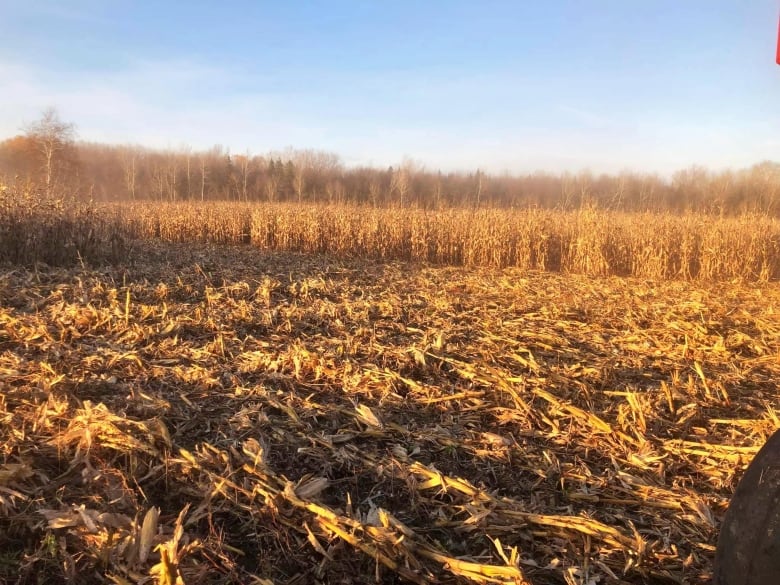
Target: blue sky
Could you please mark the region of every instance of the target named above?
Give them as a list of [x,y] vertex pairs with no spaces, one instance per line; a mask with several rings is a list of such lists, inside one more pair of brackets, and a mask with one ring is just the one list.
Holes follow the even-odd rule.
[[235,152],[261,153],[287,147],[322,149],[339,153],[346,163],[385,166],[409,157],[430,169],[526,172],[535,170],[612,172],[626,169],[666,173],[698,163],[714,168],[739,167],[768,159],[780,160],[780,67],[774,64],[778,9],[776,0],[456,1],[157,2],[92,0],[0,0],[0,137],[13,135],[51,104],[77,126],[80,139],[176,148],[187,145],[199,150],[219,143]]

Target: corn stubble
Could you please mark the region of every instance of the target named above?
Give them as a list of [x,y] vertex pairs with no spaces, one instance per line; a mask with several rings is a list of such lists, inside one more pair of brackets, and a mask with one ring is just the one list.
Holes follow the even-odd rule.
[[[95,271],[86,267],[5,270],[0,285],[0,582],[19,583],[159,583],[566,583],[705,583],[710,578],[717,529],[737,480],[766,437],[778,427],[779,292],[777,285],[663,280],[687,253],[683,247],[647,253],[645,264],[658,279],[627,279],[479,266],[516,262],[608,274],[612,255],[633,259],[606,226],[598,213],[587,211],[559,227],[552,212],[518,214],[521,227],[491,221],[504,215],[479,211],[471,224],[455,221],[472,213],[305,209],[296,217],[285,206],[249,210],[222,214],[211,208],[191,226],[170,207],[165,222],[190,226],[183,243],[139,242],[135,264]],[[381,258],[422,257],[437,261],[455,258],[470,268],[345,259],[209,243],[243,240],[246,228],[261,246]],[[466,234],[485,234],[474,240],[500,243],[515,233],[514,247],[454,246]],[[554,233],[578,243],[563,250],[530,234]],[[661,228],[637,224],[636,241],[652,242]],[[695,217],[664,224],[683,240]],[[134,211],[135,230],[158,229],[151,217]],[[744,246],[772,227],[769,223],[744,232]],[[696,270],[719,274],[727,268],[700,260]],[[600,259],[583,252],[596,243],[606,252]]]
[[425,210],[239,203],[98,205],[44,198],[36,191],[1,187],[0,200],[0,328],[0,583],[49,583],[528,583],[532,584],[697,583],[710,580],[717,530],[736,481],[778,421],[780,331],[777,321],[780,225],[774,218],[616,213],[588,207],[572,212],[541,210]]

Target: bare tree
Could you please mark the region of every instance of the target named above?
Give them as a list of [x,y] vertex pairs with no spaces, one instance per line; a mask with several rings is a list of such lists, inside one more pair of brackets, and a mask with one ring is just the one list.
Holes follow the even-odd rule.
[[136,181],[137,177],[136,164],[136,160],[138,156],[138,149],[130,146],[121,149],[121,153],[126,190],[132,201],[136,199]]
[[434,194],[434,203],[435,209],[439,210],[443,208],[442,185],[442,175],[441,171],[438,171],[436,176]]
[[574,178],[570,173],[566,172],[560,176],[561,196],[561,205],[564,210],[569,210],[574,208],[574,193],[575,195]]
[[279,180],[276,176],[272,175],[268,175],[267,179],[266,177],[265,188],[266,196],[268,201],[272,202],[276,200],[279,184]]
[[406,200],[410,187],[411,166],[406,162],[393,171],[391,181],[391,193],[396,192],[399,197],[399,204],[401,208],[406,204]]
[[239,162],[241,174],[241,196],[245,202],[248,201],[248,179],[250,168],[250,151],[247,149],[245,154],[236,158]]
[[25,129],[27,136],[32,139],[43,158],[43,168],[44,182],[47,195],[52,192],[56,170],[64,151],[73,145],[75,134],[75,128],[73,124],[62,121],[56,109],[50,106],[43,113],[40,119],[28,125]]
[[337,203],[341,203],[344,201],[346,192],[344,185],[341,180],[337,179],[327,182],[325,189],[329,205],[330,204]]
[[156,153],[151,164],[150,174],[152,181],[152,188],[159,200],[162,201],[165,199],[167,174],[162,157],[161,153]]
[[476,207],[480,207],[482,197],[483,185],[484,173],[478,169],[475,176],[476,186],[475,193],[476,191]]
[[205,187],[207,175],[206,158],[202,152],[200,155],[199,153],[200,165],[200,175],[201,179],[200,198],[203,202],[205,198]]
[[327,191],[327,184],[339,176],[342,170],[342,164],[339,156],[329,152],[311,149],[298,149],[288,148],[284,151],[268,153],[271,159],[277,158],[287,162],[289,173],[289,183],[293,193],[299,202],[303,201],[306,194],[311,201],[317,201],[318,192]]
[[182,148],[184,153],[186,162],[186,199],[190,201],[192,193],[191,186],[191,168],[192,148],[188,145]]
[[372,177],[369,182],[369,196],[372,206],[377,207],[379,203],[381,191],[381,185],[378,177]]
[[167,162],[167,171],[166,180],[168,188],[169,199],[174,202],[177,200],[177,174],[178,168],[177,153],[173,151],[169,151],[166,156]]
[[302,160],[297,163],[299,164],[294,164],[293,186],[299,203],[302,202],[303,193],[305,186],[305,168]]

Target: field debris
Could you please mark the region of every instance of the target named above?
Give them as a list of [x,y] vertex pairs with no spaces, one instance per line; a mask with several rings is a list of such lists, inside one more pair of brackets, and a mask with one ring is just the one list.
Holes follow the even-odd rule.
[[138,264],[111,268],[5,268],[0,281],[0,583],[51,583],[180,584],[219,583],[322,583],[673,584],[710,582],[718,528],[737,481],[752,457],[779,424],[780,290],[776,284],[708,283],[554,274],[515,269],[441,267],[272,252],[244,247],[145,243]]

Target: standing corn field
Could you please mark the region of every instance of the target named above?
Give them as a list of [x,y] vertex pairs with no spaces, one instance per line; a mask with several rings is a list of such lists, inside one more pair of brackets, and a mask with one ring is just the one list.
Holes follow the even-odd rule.
[[770,281],[780,278],[780,220],[760,215],[725,217],[697,214],[630,214],[585,207],[571,212],[533,209],[517,210],[429,210],[283,204],[211,203],[86,205],[38,200],[35,194],[5,191],[0,212],[0,236],[6,243],[0,250],[4,260],[27,263],[37,261],[60,264],[86,259],[122,261],[133,240],[157,240],[176,243],[249,244],[264,250],[289,251],[378,260],[404,260],[438,265],[508,267],[599,276],[615,275],[657,279]]

